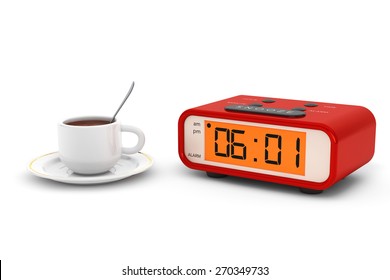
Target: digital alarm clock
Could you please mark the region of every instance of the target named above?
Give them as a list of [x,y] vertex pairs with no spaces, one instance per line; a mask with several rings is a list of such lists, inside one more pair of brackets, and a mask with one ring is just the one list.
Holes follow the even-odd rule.
[[179,117],[178,128],[178,145],[180,158],[187,167],[198,170],[206,171],[210,177],[237,176],[299,187],[303,193],[320,193],[370,161],[374,153],[376,124],[374,115],[365,107],[339,104],[240,95],[187,110]]

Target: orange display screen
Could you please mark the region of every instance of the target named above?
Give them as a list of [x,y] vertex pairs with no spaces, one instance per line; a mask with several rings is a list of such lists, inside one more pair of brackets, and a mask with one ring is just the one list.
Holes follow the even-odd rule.
[[205,120],[205,160],[223,163],[243,166],[292,174],[305,175],[306,132],[297,131],[245,125],[211,121]]

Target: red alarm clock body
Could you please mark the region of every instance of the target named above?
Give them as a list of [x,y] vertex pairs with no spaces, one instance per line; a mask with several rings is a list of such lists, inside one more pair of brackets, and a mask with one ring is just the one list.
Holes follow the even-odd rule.
[[229,175],[295,186],[307,193],[320,193],[368,162],[373,157],[375,145],[375,135],[376,123],[373,114],[366,108],[359,106],[252,96],[241,95],[187,110],[180,116],[178,125],[179,155],[183,163],[190,168],[205,171],[212,177]]

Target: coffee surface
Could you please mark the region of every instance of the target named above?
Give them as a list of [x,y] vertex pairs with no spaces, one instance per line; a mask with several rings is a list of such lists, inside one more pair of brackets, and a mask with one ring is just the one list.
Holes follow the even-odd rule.
[[65,123],[68,125],[77,126],[95,126],[109,124],[110,122],[111,121],[103,120],[81,120],[79,121],[74,121]]

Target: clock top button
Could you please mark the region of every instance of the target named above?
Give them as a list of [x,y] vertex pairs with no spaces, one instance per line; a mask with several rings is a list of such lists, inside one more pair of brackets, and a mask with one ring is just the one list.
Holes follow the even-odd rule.
[[269,99],[265,99],[261,101],[264,103],[274,103],[275,101],[276,100]]
[[305,111],[306,111],[306,108],[302,107],[296,107],[291,109],[292,110]]
[[319,105],[315,103],[307,103],[303,105],[306,107],[316,107]]
[[276,116],[283,117],[303,117],[307,114],[303,111],[295,110],[289,110],[278,108],[266,108],[257,106],[253,106],[249,105],[250,106],[234,105],[229,105],[225,107],[225,110],[229,111],[238,112],[249,113],[260,114]]

